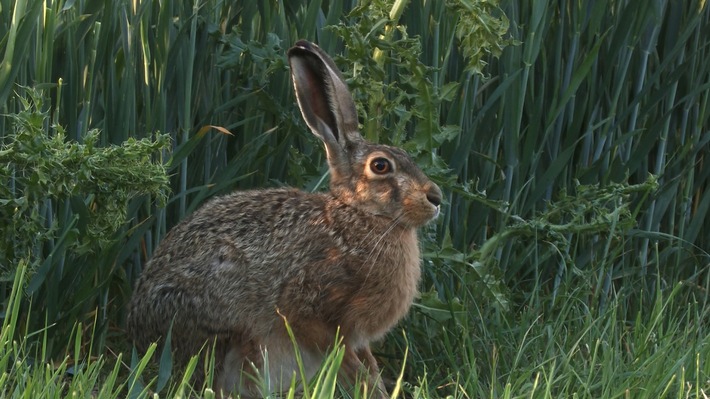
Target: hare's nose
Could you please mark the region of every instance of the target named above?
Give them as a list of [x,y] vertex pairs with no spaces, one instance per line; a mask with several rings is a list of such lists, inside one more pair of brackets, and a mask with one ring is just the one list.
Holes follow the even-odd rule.
[[432,183],[428,190],[426,194],[427,200],[435,206],[438,207],[440,206],[442,199],[442,193],[440,189],[437,185]]

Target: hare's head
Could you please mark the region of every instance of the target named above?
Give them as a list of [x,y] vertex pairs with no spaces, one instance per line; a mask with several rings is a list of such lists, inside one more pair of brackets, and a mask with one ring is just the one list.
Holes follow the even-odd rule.
[[345,203],[372,214],[389,218],[401,224],[411,227],[420,227],[438,215],[442,194],[438,186],[427,178],[406,153],[399,148],[369,143],[359,134],[357,113],[353,99],[340,72],[331,58],[316,45],[305,41],[299,41],[288,53],[296,95],[303,117],[314,134],[324,142],[331,175],[330,188],[332,193]]

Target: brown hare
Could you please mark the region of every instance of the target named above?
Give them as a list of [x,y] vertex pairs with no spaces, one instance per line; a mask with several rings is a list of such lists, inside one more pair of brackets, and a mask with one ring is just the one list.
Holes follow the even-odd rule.
[[309,378],[316,373],[327,351],[333,348],[338,330],[346,350],[339,374],[349,385],[361,380],[373,397],[388,397],[369,343],[382,338],[410,310],[420,278],[420,255],[416,230],[438,216],[443,194],[402,149],[366,142],[358,131],[358,119],[353,99],[334,61],[315,44],[300,40],[288,53],[294,87],[302,115],[310,129],[324,143],[330,170],[330,192],[310,193],[292,189],[267,189],[236,192],[213,199],[169,231],[139,279],[128,312],[127,328],[139,351],[163,338],[172,324],[172,349],[177,365],[182,365],[202,348],[215,348],[216,375],[214,390],[254,397],[264,396],[263,385],[254,382],[255,369],[271,383],[269,390],[277,394],[288,387],[293,373],[297,371],[293,345],[286,331],[284,318],[292,328]]

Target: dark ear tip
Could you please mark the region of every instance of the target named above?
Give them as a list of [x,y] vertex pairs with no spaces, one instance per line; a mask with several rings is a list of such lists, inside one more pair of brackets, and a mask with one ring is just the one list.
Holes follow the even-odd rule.
[[294,46],[297,47],[302,47],[307,48],[312,46],[314,44],[304,39],[301,39],[297,41]]
[[293,56],[295,53],[302,52],[314,53],[317,45],[305,40],[301,39],[296,42],[293,47],[288,50],[288,56]]

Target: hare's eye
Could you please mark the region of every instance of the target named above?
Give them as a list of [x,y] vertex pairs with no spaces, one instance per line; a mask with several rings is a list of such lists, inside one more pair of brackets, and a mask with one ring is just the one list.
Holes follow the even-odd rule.
[[381,175],[391,172],[392,166],[389,160],[385,158],[374,158],[370,164],[370,168],[373,173]]

